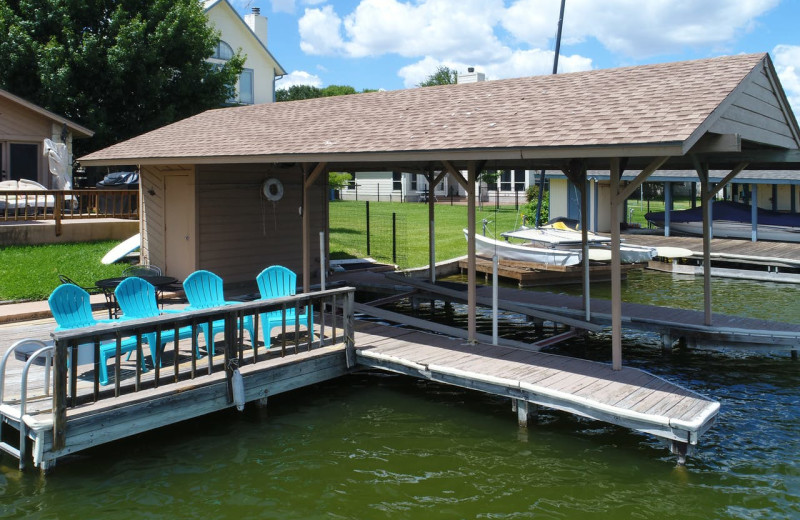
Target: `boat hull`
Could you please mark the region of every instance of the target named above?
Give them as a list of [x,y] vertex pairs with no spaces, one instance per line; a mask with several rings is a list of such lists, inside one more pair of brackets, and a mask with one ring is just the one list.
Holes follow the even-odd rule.
[[[504,241],[498,241],[475,234],[476,253],[481,256],[490,257],[496,254],[503,259],[562,266],[578,265],[581,261],[581,254],[577,251],[534,247],[523,245],[512,244]],[[469,237],[468,232],[464,230],[465,238]]]

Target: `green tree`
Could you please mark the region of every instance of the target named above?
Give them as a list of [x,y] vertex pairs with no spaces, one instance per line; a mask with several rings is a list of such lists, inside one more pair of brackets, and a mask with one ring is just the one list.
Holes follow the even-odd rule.
[[281,102],[315,98],[322,97],[322,90],[317,87],[309,85],[294,85],[286,89],[280,89],[276,90],[276,101]]
[[325,97],[356,94],[357,92],[354,87],[345,85],[330,85],[322,89],[322,96]]
[[457,70],[444,66],[439,66],[436,71],[432,74],[424,81],[417,85],[423,87],[439,85],[456,84],[457,82]]
[[195,0],[127,0],[105,1],[65,0],[0,0],[0,87],[94,130],[96,136],[90,141],[75,141],[76,155],[106,146],[222,104],[232,95],[237,76],[241,72],[244,59],[239,53],[220,67],[204,61],[212,55],[219,41],[219,34],[210,28],[200,3]]
[[[522,213],[526,216],[526,220],[529,226],[533,226],[535,223],[535,218],[538,201],[539,185],[530,185],[526,191],[527,204],[522,209]],[[542,204],[539,222],[541,226],[549,220],[549,193],[545,191],[542,198]]]

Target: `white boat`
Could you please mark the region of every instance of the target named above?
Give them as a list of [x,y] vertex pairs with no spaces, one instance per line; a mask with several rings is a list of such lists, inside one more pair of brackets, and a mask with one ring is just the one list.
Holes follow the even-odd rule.
[[[522,228],[514,231],[502,233],[502,237],[526,240],[531,246],[543,248],[580,251],[582,244],[582,232],[562,227],[558,228],[547,226],[536,228]],[[621,244],[620,249],[620,257],[621,263],[640,263],[647,262],[657,256],[656,249],[651,247]],[[589,256],[590,260],[601,261],[610,261],[611,255],[610,243],[611,238],[589,232],[587,236],[587,244],[590,249]]]
[[[481,256],[490,257],[497,253],[498,258],[551,265],[567,266],[580,264],[581,259],[580,251],[567,249],[541,248],[530,245],[520,245],[492,239],[479,235],[475,235],[476,253]],[[464,229],[465,238],[468,238],[468,230]]]

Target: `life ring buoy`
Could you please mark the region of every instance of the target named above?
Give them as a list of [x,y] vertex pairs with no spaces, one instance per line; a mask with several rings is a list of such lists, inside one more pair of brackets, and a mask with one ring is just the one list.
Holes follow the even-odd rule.
[[275,178],[271,178],[266,180],[265,180],[262,186],[262,192],[265,198],[270,201],[275,202],[281,200],[284,194],[284,188],[282,183],[279,179]]

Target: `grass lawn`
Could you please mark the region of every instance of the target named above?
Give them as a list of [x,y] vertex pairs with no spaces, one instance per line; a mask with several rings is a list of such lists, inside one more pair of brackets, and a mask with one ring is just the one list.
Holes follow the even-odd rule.
[[122,270],[128,265],[123,263],[104,265],[99,261],[111,248],[118,244],[118,240],[84,243],[55,244],[31,246],[12,246],[0,248],[0,301],[21,300],[45,300],[59,284],[58,274],[66,275],[79,285],[91,288],[96,280],[122,275]]

